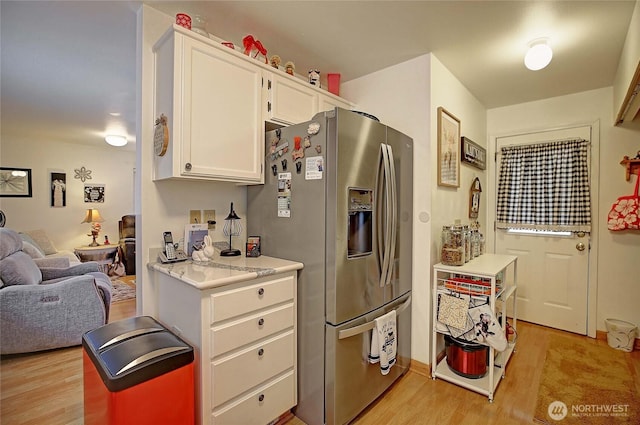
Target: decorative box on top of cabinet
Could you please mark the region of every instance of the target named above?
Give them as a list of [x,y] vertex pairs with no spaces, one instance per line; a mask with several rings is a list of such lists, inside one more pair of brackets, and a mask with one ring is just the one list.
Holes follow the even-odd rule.
[[[466,294],[475,291],[477,287],[463,283],[457,286],[459,281],[451,280],[453,276],[464,278],[464,282],[471,280],[483,280],[491,283],[490,291],[486,291],[483,287],[478,288],[486,293],[471,296],[479,299],[488,300],[489,306],[495,317],[497,312],[496,301],[500,299],[502,306],[500,311],[504,326],[507,316],[507,305],[511,301],[511,324],[515,330],[517,326],[516,300],[517,284],[517,256],[488,253],[481,255],[460,266],[452,266],[439,263],[433,266],[432,322],[433,328],[431,341],[432,355],[432,379],[439,378],[487,396],[492,403],[495,391],[500,381],[504,377],[508,361],[515,350],[515,342],[508,342],[505,350],[498,353],[492,347],[488,347],[488,357],[487,372],[482,378],[471,378],[457,374],[448,367],[446,355],[438,362],[438,335],[447,333],[437,330],[438,308],[439,294],[456,292]],[[497,286],[498,276],[503,276],[502,284]]]
[[[180,278],[157,272],[158,304],[158,319],[191,344],[196,351],[196,424],[266,424],[297,405],[297,270],[267,276],[243,280],[208,289],[199,289]],[[201,266],[196,266],[182,276],[187,279]]]
[[162,157],[155,152],[154,180],[174,178],[209,179],[251,184],[263,182],[262,166],[264,155],[264,127],[262,119],[262,70],[239,54],[220,44],[216,44],[179,26],[173,25],[154,46],[155,102],[154,115],[157,120],[163,113],[167,118],[169,138],[166,152]]

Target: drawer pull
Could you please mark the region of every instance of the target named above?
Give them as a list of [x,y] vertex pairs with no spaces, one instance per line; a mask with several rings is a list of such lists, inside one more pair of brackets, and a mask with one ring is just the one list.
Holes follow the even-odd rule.
[[260,394],[258,398],[259,402],[263,402],[265,397],[264,398],[264,394]]
[[258,295],[260,296],[264,295],[264,288],[259,288],[258,291]]
[[265,325],[264,324],[264,319],[262,318],[261,317],[258,321],[258,325],[261,326]]
[[263,356],[264,352],[264,349],[262,348],[261,347],[258,351],[258,355],[261,356]]

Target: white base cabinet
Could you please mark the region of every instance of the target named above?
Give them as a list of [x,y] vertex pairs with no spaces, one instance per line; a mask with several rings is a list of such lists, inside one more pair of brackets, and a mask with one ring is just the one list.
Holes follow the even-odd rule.
[[[437,324],[439,294],[457,292],[468,295],[477,289],[472,285],[462,285],[456,287],[457,283],[452,283],[452,278],[462,278],[466,280],[483,280],[491,283],[490,290],[480,295],[470,295],[474,297],[487,300],[495,319],[497,310],[496,301],[501,300],[501,307],[500,311],[504,328],[507,317],[507,306],[510,301],[512,305],[510,312],[512,328],[517,329],[516,297],[517,287],[517,256],[494,254],[484,254],[475,258],[462,266],[451,266],[440,263],[433,266],[432,322],[433,330],[431,339],[432,357],[432,379],[439,378],[465,388],[488,396],[489,402],[493,401],[495,391],[500,381],[504,377],[508,361],[515,350],[515,342],[508,342],[507,347],[504,351],[499,352],[488,346],[488,359],[487,372],[482,378],[468,378],[453,371],[448,365],[446,355],[438,362],[438,356],[439,335],[446,334]],[[497,285],[500,275],[502,279],[501,286]]]
[[195,347],[196,354],[196,424],[266,424],[297,405],[297,302],[296,298],[297,272],[292,271],[230,284],[210,289],[199,289],[174,277],[156,272],[159,308],[158,312],[159,320]]

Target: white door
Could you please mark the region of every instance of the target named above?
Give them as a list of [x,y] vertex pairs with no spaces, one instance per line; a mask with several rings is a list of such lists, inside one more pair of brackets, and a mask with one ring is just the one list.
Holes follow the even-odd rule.
[[[554,234],[546,235],[527,233],[514,233],[497,228],[495,242],[495,253],[518,255],[517,319],[581,334],[587,334],[589,274],[590,234],[572,233],[566,235]],[[580,138],[591,141],[591,126],[496,138],[496,152],[500,152],[501,147],[510,145],[529,144],[573,138]],[[496,181],[500,172],[496,171]],[[496,166],[499,171],[499,158]]]

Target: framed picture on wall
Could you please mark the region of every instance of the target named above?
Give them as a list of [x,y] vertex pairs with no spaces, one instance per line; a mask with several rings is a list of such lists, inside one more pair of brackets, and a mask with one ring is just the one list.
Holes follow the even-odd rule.
[[486,150],[479,145],[467,138],[463,136],[461,139],[461,151],[462,149],[461,161],[482,170],[486,170]]
[[66,173],[60,172],[50,172],[51,190],[51,207],[66,207]]
[[0,197],[32,197],[32,180],[31,169],[4,167],[0,167]]
[[105,184],[85,184],[84,189],[84,203],[104,203],[105,189]]
[[438,120],[437,124],[438,138],[438,185],[442,186],[458,188],[460,184],[460,120],[442,107],[438,107]]

